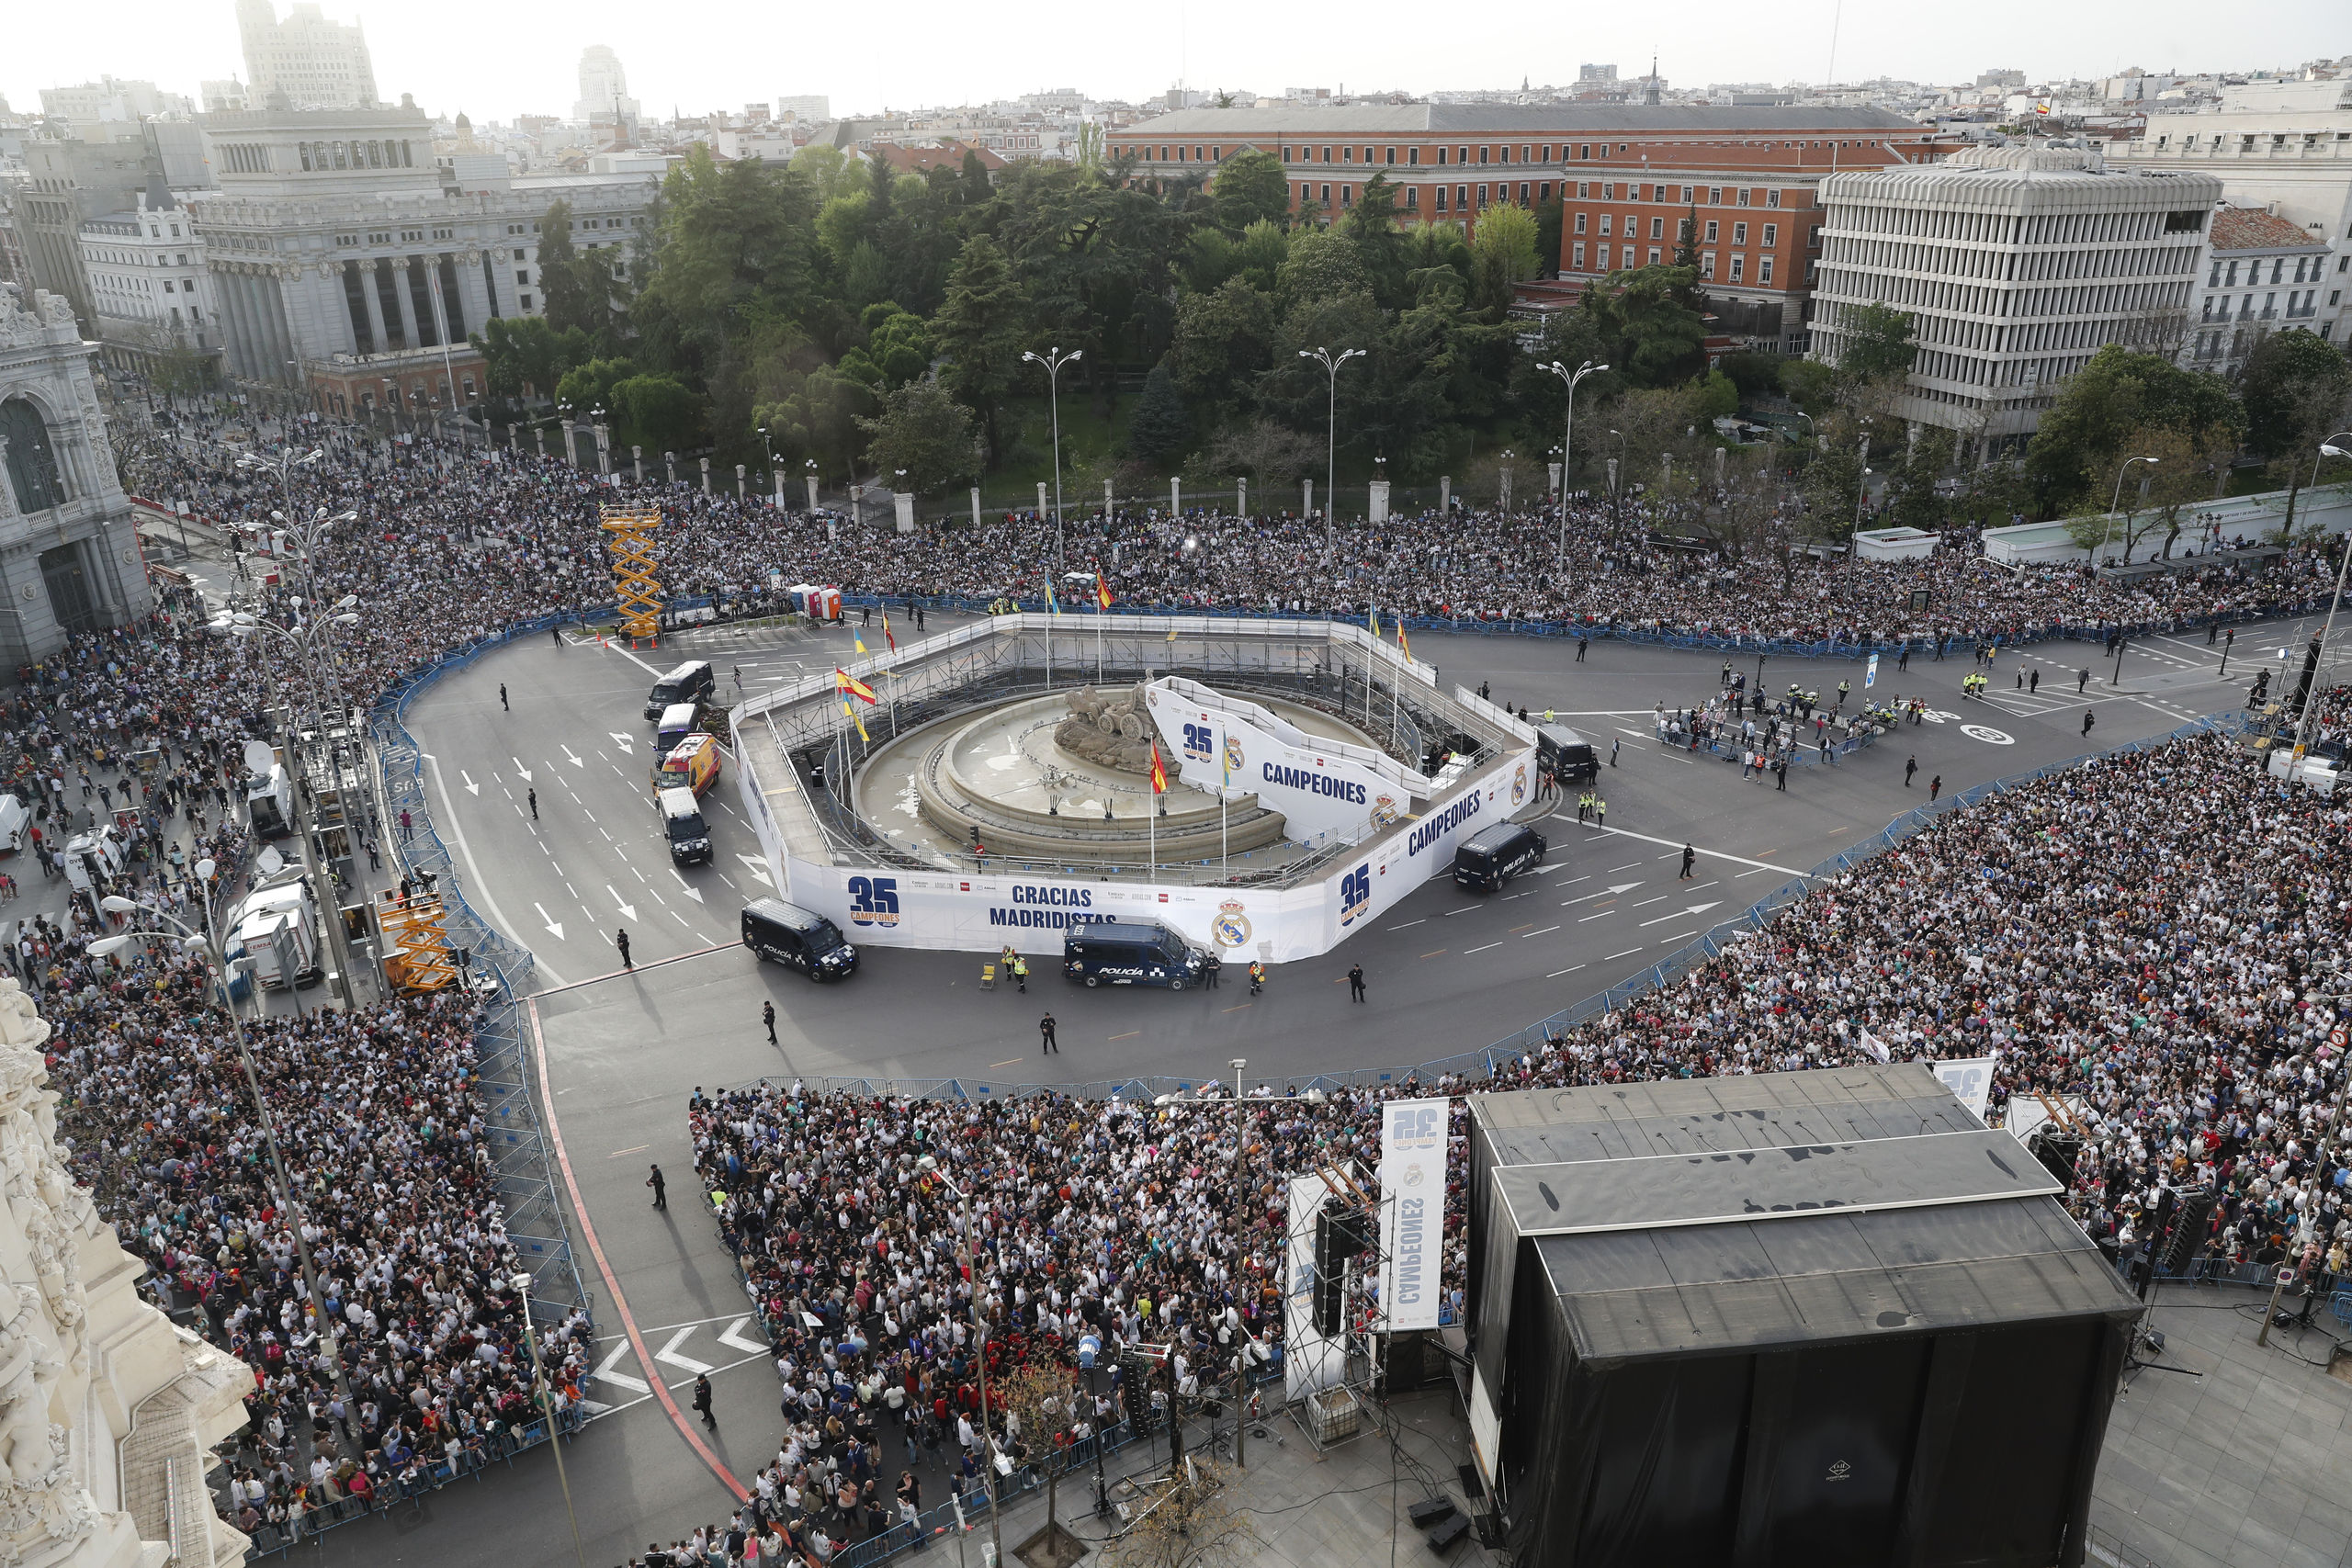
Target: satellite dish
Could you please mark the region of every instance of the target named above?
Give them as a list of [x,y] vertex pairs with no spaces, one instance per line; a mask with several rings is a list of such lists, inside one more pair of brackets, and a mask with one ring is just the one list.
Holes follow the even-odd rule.
[[245,769],[250,773],[266,776],[275,762],[274,750],[267,742],[257,739],[248,739],[243,743],[243,755]]
[[283,857],[275,847],[265,847],[256,860],[256,867],[264,878],[275,875],[282,869],[286,863]]

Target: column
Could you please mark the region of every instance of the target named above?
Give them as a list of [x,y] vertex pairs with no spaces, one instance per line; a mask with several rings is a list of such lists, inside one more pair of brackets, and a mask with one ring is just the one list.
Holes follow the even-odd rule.
[[376,261],[371,257],[354,265],[365,310],[372,336],[373,352],[379,354],[389,349],[390,342],[379,290],[376,286]]
[[265,320],[269,329],[275,351],[274,380],[293,384],[300,378],[300,370],[295,361],[299,360],[289,314],[286,280],[274,269],[261,277]]
[[1237,478],[1237,515],[1245,519],[1249,516],[1249,500],[1248,480],[1246,477]]
[[405,258],[387,258],[388,265],[379,265],[379,276],[387,280],[400,321],[399,333],[402,347],[413,349],[423,344],[413,316],[413,304],[407,287],[408,275]]
[[232,269],[222,275],[221,301],[229,312],[230,327],[228,348],[232,370],[240,376],[250,378],[256,374],[254,367],[257,358],[244,273],[232,263]]

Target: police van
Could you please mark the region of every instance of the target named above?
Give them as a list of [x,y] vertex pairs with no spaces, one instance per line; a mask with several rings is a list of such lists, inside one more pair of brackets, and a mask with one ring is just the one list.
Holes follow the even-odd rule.
[[643,709],[643,717],[650,721],[657,719],[665,709],[676,704],[697,702],[710,695],[715,691],[715,674],[708,661],[693,660],[683,663],[660,678],[650,690]]
[[1541,863],[1547,848],[1546,840],[1527,825],[1505,822],[1484,829],[1464,840],[1457,848],[1452,875],[1458,886],[1478,892],[1496,891],[1513,875]]
[[741,941],[760,960],[776,962],[800,970],[817,979],[845,978],[858,968],[858,950],[843,939],[837,926],[826,917],[775,898],[760,898],[745,906],[741,919]]
[[1162,986],[1176,991],[1199,981],[1213,958],[1162,924],[1103,921],[1071,926],[1066,931],[1064,959],[1065,976],[1091,988],[1102,985]]
[[1562,784],[1589,783],[1598,776],[1600,761],[1592,743],[1571,728],[1545,721],[1535,726],[1540,763]]

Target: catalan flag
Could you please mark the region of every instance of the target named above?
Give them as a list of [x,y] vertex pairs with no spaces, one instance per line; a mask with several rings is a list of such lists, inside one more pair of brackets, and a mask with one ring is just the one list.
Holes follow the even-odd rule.
[[1046,607],[1049,615],[1057,616],[1060,613],[1050,576],[1045,580],[1045,592]]
[[1113,606],[1114,599],[1102,574],[1098,571],[1095,575],[1096,600],[1101,610],[1107,611]]
[[847,694],[854,694],[870,705],[876,704],[878,699],[870,686],[856,678],[850,676],[837,667],[835,673],[837,692]]
[[1150,780],[1155,795],[1167,793],[1168,781],[1161,758],[1155,739],[1150,745]]
[[862,739],[870,744],[870,738],[863,726],[862,720],[845,698],[842,703],[842,712],[856,727]]
[[882,612],[882,623],[887,643],[890,650],[895,652],[896,649],[895,638],[893,635],[886,608]]

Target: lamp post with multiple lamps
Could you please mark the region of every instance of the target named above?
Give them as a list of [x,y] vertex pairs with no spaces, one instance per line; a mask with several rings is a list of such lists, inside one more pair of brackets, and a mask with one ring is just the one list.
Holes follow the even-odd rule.
[[986,1351],[987,1323],[984,1309],[980,1257],[968,1192],[945,1174],[936,1157],[928,1154],[918,1158],[916,1169],[936,1180],[958,1200],[961,1208],[966,1266],[969,1273],[975,1359],[978,1378],[984,1480],[990,1500],[991,1548],[995,1562],[1003,1563],[996,1461],[996,1447],[990,1424]]
[[[2154,466],[2159,464],[2159,458],[2153,456],[2129,457],[2120,468],[2098,552],[2102,558],[2112,534],[2114,522],[2119,511],[2120,491],[2129,470],[2135,464],[2145,463]],[[2130,542],[2127,538],[2126,550],[2127,561],[2130,552]]]
[[1023,361],[1036,363],[1045,367],[1049,378],[1049,402],[1051,406],[1055,499],[1056,572],[1064,570],[1063,508],[1058,439],[1057,377],[1059,368],[1082,358],[1083,349],[1074,349],[1063,355],[1056,346],[1050,346],[1043,356],[1033,351],[1023,352]]
[[1328,385],[1327,406],[1327,482],[1323,509],[1325,527],[1325,554],[1328,559],[1333,549],[1332,503],[1336,472],[1336,378],[1338,369],[1352,358],[1365,356],[1368,351],[1358,349],[1343,350],[1335,358],[1326,347],[1319,346],[1313,350],[1299,349],[1299,357],[1316,361],[1327,370]]
[[560,1428],[552,1402],[552,1391],[545,1371],[530,1310],[531,1275],[520,1270],[512,1277],[511,1285],[519,1296],[525,1337],[532,1363],[534,1393],[548,1425],[549,1439],[571,1526],[578,1568],[584,1568],[584,1557],[563,1458]]
[[1609,365],[1597,365],[1589,360],[1571,372],[1561,361],[1555,360],[1539,367],[1559,377],[1566,383],[1567,404],[1562,454],[1562,474],[1560,491],[1561,512],[1558,558],[1565,563],[1567,525],[1567,500],[1573,447],[1574,401],[1577,384],[1589,374],[1608,372]]
[[314,1315],[314,1328],[325,1340],[344,1415],[337,1427],[346,1454],[359,1458],[349,1423],[356,1408],[345,1367],[340,1336],[322,1292],[307,1235],[305,1211],[288,1176],[268,1102],[264,1093],[242,1017],[230,996],[217,914],[212,906],[210,881],[218,867],[209,857],[195,865],[204,923],[196,927],[158,906],[111,894],[99,901],[102,908],[110,914],[154,920],[170,929],[131,930],[97,939],[88,945],[93,957],[110,958],[142,940],[176,942],[184,953],[198,958],[211,976],[231,1024],[231,1035],[274,1175],[277,1201],[295,1241],[309,1311]]

